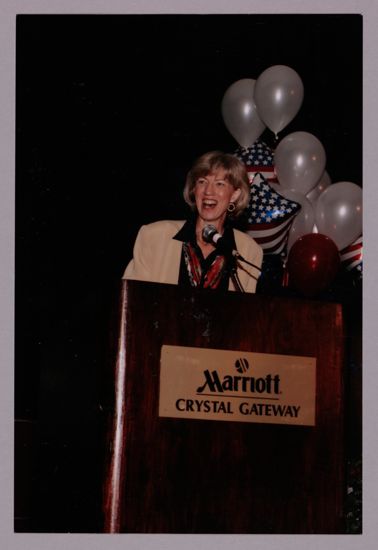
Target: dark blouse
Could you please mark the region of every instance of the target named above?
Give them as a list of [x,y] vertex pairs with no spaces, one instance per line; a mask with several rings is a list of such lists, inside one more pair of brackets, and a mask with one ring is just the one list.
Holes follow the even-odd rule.
[[[221,253],[216,248],[205,259],[201,250],[196,241],[195,220],[192,219],[187,221],[179,231],[173,238],[183,242],[178,283],[184,286],[194,286],[200,288],[208,288],[220,290],[228,290],[232,260]],[[229,244],[231,249],[236,249],[234,234],[231,227],[228,224],[224,229],[223,237]]]

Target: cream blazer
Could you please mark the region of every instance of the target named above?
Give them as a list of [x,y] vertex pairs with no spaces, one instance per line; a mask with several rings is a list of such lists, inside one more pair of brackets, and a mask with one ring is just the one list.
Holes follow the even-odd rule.
[[[180,266],[182,250],[182,242],[173,238],[182,227],[186,221],[160,221],[142,226],[139,231],[134,245],[133,256],[124,273],[123,279],[129,279],[161,283],[178,284]],[[243,258],[261,268],[263,253],[261,247],[248,235],[234,228],[234,236],[237,249]],[[251,293],[255,292],[259,271],[247,264],[238,262],[237,274],[244,290]],[[230,278],[229,290],[236,290]]]

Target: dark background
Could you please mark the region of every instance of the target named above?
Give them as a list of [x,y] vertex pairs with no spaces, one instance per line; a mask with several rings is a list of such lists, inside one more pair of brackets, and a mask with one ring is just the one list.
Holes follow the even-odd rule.
[[[224,92],[236,79],[255,78],[271,65],[285,64],[296,70],[304,82],[304,99],[300,112],[278,137],[300,130],[310,132],[322,142],[327,155],[326,168],[333,182],[349,180],[362,186],[362,17],[355,15],[199,15],[48,16],[24,15],[17,17],[16,72],[16,372],[15,401],[16,428],[15,529],[21,531],[70,532],[101,532],[101,485],[104,457],[104,440],[111,403],[109,384],[116,327],[114,322],[120,278],[131,256],[136,232],[141,224],[165,218],[181,218],[188,214],[181,194],[187,170],[198,155],[215,148],[231,153],[238,145],[224,126],[220,108]],[[273,146],[273,134],[267,129],[261,138]]]

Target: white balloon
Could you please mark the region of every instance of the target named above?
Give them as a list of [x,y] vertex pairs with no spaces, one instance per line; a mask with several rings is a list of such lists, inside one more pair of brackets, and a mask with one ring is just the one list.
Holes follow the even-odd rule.
[[289,134],[280,141],[276,148],[274,157],[275,171],[279,182],[283,187],[297,191],[306,195],[309,191],[313,189],[320,179],[325,169],[326,161],[326,154],[322,143],[313,135],[307,132],[300,131]]
[[325,235],[332,239],[340,250],[351,244],[355,240],[362,234],[362,189],[356,183],[345,181],[341,181],[333,184],[323,191],[316,201],[315,212],[315,222],[320,233]]
[[303,83],[297,72],[288,66],[282,65],[275,65],[262,72],[256,81],[254,96],[258,113],[268,128],[276,134],[284,128],[295,116],[299,110],[303,101],[304,91]]
[[254,99],[255,79],[242,79],[233,83],[226,91],[223,97],[221,107],[222,116],[226,127],[241,147],[251,147],[266,128],[257,111]]
[[309,201],[314,205],[316,201],[320,195],[326,188],[330,186],[332,182],[330,177],[327,171],[325,169],[322,176],[317,184],[306,196]]

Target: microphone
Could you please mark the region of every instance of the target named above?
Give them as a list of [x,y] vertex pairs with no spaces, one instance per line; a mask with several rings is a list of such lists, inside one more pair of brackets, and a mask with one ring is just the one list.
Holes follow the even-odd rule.
[[205,242],[213,244],[218,249],[225,254],[230,254],[234,257],[246,263],[261,272],[260,268],[244,259],[237,250],[233,249],[230,242],[226,239],[219,233],[214,225],[208,224],[203,228],[202,233],[202,237]]
[[224,248],[226,244],[230,250],[230,243],[226,241],[224,237],[219,233],[214,225],[209,225],[204,226],[202,233],[202,237],[205,242],[215,245],[218,249],[219,247]]

